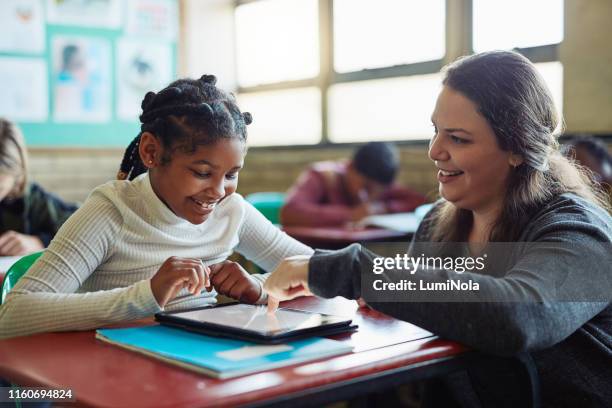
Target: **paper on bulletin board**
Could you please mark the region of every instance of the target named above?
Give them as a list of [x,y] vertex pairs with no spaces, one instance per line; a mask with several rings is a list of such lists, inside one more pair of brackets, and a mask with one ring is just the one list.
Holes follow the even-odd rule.
[[45,48],[45,33],[44,16],[42,0],[4,0],[0,2],[0,51],[5,52],[42,53]]
[[111,49],[110,42],[102,38],[75,36],[57,36],[52,39],[53,62],[52,67],[54,112],[53,117],[56,122],[87,122],[100,123],[109,121],[111,117]]
[[117,44],[117,115],[119,119],[130,121],[137,121],[141,111],[141,102],[147,91],[158,91],[167,85],[172,79],[172,51],[169,44],[160,44],[122,37]]
[[121,16],[122,2],[119,0],[97,0],[93,1],[81,0],[47,0],[47,18],[49,23],[63,25],[72,25],[107,28],[118,28],[121,23]]
[[42,122],[47,120],[48,114],[48,94],[47,69],[45,61],[39,58],[0,57],[0,89],[2,89],[2,96],[0,100],[0,115],[14,121],[23,122]]
[[177,27],[178,15],[177,2],[174,0],[130,0],[127,4],[126,29],[126,33],[132,36],[137,36],[150,38],[153,37],[170,41],[174,41],[177,36]]

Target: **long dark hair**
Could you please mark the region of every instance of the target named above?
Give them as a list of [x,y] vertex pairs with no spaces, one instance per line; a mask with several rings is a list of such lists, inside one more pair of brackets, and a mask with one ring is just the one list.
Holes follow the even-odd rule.
[[[509,51],[493,51],[463,57],[445,67],[443,84],[462,94],[472,101],[493,130],[500,148],[520,156],[524,161],[511,172],[502,210],[490,233],[489,241],[516,241],[528,221],[541,206],[560,194],[570,192],[607,208],[608,204],[602,193],[588,176],[560,153],[557,138],[561,128],[550,91],[532,63],[520,54]],[[449,202],[445,202],[438,208],[434,218],[433,241],[466,241],[472,222],[472,211],[457,208]]]
[[141,131],[126,149],[117,177],[119,179],[133,179],[147,170],[139,155],[139,143],[142,133],[149,132],[156,136],[162,143],[164,153],[161,158],[162,165],[170,161],[172,152],[178,148],[187,153],[194,153],[198,145],[210,145],[221,139],[234,138],[246,142],[247,134],[246,126],[253,121],[250,113],[240,111],[233,95],[216,87],[216,77],[212,75],[203,75],[199,80],[180,79],[172,83],[158,93],[148,91],[141,104],[143,112],[140,116]]

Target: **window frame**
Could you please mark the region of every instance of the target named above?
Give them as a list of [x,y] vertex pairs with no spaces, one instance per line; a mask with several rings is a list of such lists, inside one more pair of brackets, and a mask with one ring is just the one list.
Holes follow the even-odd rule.
[[[437,73],[446,65],[462,55],[473,54],[473,0],[445,0],[445,54],[442,59],[341,73],[334,71],[333,0],[317,0],[319,17],[319,52],[320,68],[318,76],[299,80],[283,81],[253,86],[237,86],[236,93],[252,93],[314,86],[319,88],[321,97],[321,138],[318,143],[310,145],[282,145],[254,146],[250,149],[273,149],[334,147],[359,146],[363,142],[345,142],[339,143],[330,141],[328,134],[329,121],[328,114],[328,90],[335,84]],[[521,48],[512,49],[520,53],[535,63],[554,62],[559,61],[559,49],[561,43]],[[428,146],[429,138],[422,139],[392,140],[395,145]],[[234,0],[234,9],[239,6],[265,0]]]

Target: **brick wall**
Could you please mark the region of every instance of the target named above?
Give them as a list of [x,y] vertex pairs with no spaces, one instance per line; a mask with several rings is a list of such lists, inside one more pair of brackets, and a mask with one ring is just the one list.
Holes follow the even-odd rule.
[[[30,169],[31,179],[37,182],[50,191],[54,192],[66,200],[83,201],[91,190],[98,185],[115,178],[123,151],[118,149],[30,149]],[[328,148],[297,148],[251,149],[247,156],[244,169],[241,173],[238,191],[244,195],[260,191],[286,191],[293,183],[301,172],[312,162],[350,157],[354,147],[344,146]],[[427,148],[423,146],[401,146],[400,150],[402,166],[399,181],[422,193],[429,195],[432,200],[436,198],[437,190],[436,176],[432,162],[427,158]]]
[[37,148],[29,150],[29,156],[30,178],[43,186],[47,190],[55,193],[62,198],[69,201],[83,201],[93,188],[115,178],[119,166],[123,151],[118,149],[43,149]]

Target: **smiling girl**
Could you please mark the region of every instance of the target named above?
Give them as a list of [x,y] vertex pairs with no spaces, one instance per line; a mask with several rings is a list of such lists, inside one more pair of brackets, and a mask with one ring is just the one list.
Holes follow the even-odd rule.
[[[569,406],[612,406],[612,309],[611,305],[612,221],[602,194],[587,176],[560,154],[556,137],[559,123],[550,93],[533,65],[518,53],[498,51],[465,57],[448,66],[432,117],[435,133],[429,146],[429,156],[436,166],[441,199],[421,223],[413,241],[412,252],[417,255],[433,247],[464,251],[468,255],[478,254],[498,243],[518,243],[505,246],[482,273],[434,269],[409,274],[392,268],[379,276],[382,281],[396,282],[400,280],[437,284],[452,281],[477,283],[480,291],[440,291],[436,294],[411,292],[398,301],[387,298],[388,293],[367,300],[370,307],[401,319],[409,321],[443,337],[464,343],[477,350],[503,356],[522,355],[541,383],[542,405],[554,407]],[[274,309],[277,301],[311,293],[324,297],[342,296],[353,299],[362,297],[363,277],[371,274],[375,255],[357,244],[335,252],[317,252],[312,256],[293,257],[283,262],[266,282],[270,309]],[[448,378],[443,388],[427,394],[440,398],[432,406],[478,405],[511,406],[522,390],[515,391],[519,381],[511,375],[494,370],[477,371],[474,367],[467,375]]]
[[251,276],[238,265],[225,259],[236,250],[267,270],[271,270],[286,256],[301,254],[312,254],[312,250],[284,234],[235,192],[246,152],[246,127],[251,121],[250,113],[241,113],[232,96],[215,87],[215,76],[206,75],[198,80],[183,79],[174,82],[157,94],[149,92],[142,101],[141,131],[125,152],[117,181],[110,182],[95,189],[84,204],[64,225],[41,257],[11,291],[0,310],[0,337],[11,337],[46,331],[82,330],[149,316],[157,312],[209,305],[216,302],[215,291],[249,303],[266,301],[261,287],[265,276]]

